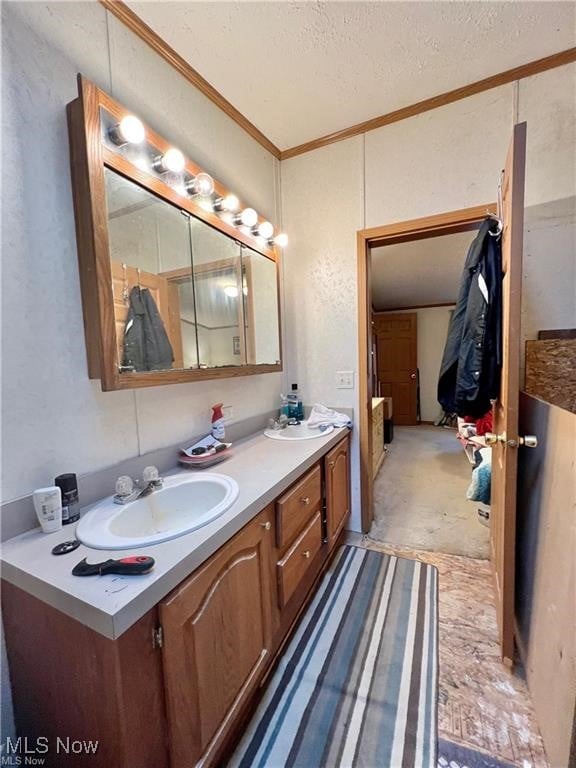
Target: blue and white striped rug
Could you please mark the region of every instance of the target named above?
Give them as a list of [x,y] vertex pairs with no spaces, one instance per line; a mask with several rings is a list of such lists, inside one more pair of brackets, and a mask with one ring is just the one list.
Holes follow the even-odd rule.
[[272,678],[264,696],[229,764],[239,768],[329,767],[356,768],[435,768],[436,764],[437,694],[437,570],[428,564],[345,545],[338,554],[301,621]]

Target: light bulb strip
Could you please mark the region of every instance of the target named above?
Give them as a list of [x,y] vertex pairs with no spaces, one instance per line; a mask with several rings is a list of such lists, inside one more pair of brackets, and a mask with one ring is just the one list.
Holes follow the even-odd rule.
[[[180,189],[176,188],[181,195],[189,198],[200,197],[211,198],[213,211],[228,223],[249,232],[252,238],[265,242],[268,247],[286,248],[287,240],[286,234],[276,232],[273,225],[250,207],[243,206],[238,197],[225,188],[204,171],[196,166],[177,148],[166,144],[164,140],[147,127],[135,116],[122,110],[123,114],[115,125],[109,127],[106,136],[114,146],[113,152],[123,155],[125,159],[129,161],[124,152],[127,146],[138,144],[152,151],[149,161],[150,171],[159,177],[162,182],[167,183],[163,176],[172,174],[181,177]],[[126,138],[125,131],[121,131],[121,123],[128,123],[132,129],[133,140]],[[112,118],[117,117],[106,104],[106,110]],[[158,150],[158,144],[165,145],[165,150]]]

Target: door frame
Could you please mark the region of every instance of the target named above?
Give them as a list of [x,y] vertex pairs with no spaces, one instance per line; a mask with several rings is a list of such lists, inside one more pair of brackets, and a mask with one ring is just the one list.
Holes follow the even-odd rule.
[[477,229],[488,213],[497,213],[497,202],[486,204],[357,231],[358,335],[359,421],[361,516],[363,534],[369,532],[373,519],[373,485],[371,469],[372,436],[370,416],[372,392],[372,383],[369,376],[370,366],[371,337],[370,333],[372,304],[371,295],[370,248]]

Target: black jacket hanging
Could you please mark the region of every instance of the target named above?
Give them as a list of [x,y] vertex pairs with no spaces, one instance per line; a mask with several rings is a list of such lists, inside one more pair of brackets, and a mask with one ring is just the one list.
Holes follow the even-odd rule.
[[481,417],[490,409],[491,401],[499,396],[502,359],[502,267],[500,238],[490,235],[490,228],[495,225],[491,219],[485,219],[468,251],[456,306],[450,324],[438,381],[438,400],[445,412],[466,416]]
[[122,367],[132,368],[136,371],[165,370],[171,368],[174,360],[173,350],[168,337],[161,317],[155,302],[149,290],[145,288],[133,287],[130,293],[129,300],[130,304],[125,327],[124,336]]

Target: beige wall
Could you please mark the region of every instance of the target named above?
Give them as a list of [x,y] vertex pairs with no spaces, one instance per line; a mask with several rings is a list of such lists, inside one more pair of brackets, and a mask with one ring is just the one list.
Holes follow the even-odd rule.
[[276,407],[282,386],[282,374],[127,391],[102,393],[99,382],[88,380],[79,286],[69,164],[65,105],[77,96],[76,75],[79,71],[124,103],[257,210],[276,221],[278,162],[96,1],[85,2],[3,3],[3,182],[10,195],[4,195],[3,214],[11,228],[4,228],[2,275],[5,289],[3,300],[3,470],[2,502],[27,494],[63,471],[89,472],[148,451],[180,441],[209,428],[211,404],[219,400],[232,405],[238,420]]
[[569,758],[576,706],[576,415],[531,396],[522,394],[520,411],[520,429],[522,434],[536,434],[539,441],[538,448],[519,451],[516,611],[521,652],[525,664],[527,680],[551,768],[565,768],[571,764]]
[[[298,381],[305,396],[314,393],[328,403],[354,405],[358,420],[358,381],[355,391],[335,389],[335,370],[357,370],[356,229],[380,225],[493,201],[515,119],[528,121],[528,155],[526,185],[526,221],[524,287],[524,327],[532,336],[537,327],[566,327],[576,325],[574,278],[574,240],[576,229],[576,181],[575,177],[576,115],[576,65],[570,65],[487,92],[281,163],[283,224],[292,237],[286,272],[288,379]],[[360,504],[358,488],[358,447],[353,443],[353,527],[360,527]]]

